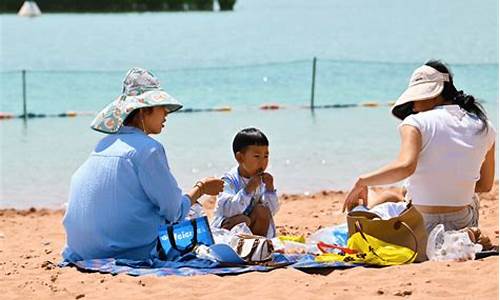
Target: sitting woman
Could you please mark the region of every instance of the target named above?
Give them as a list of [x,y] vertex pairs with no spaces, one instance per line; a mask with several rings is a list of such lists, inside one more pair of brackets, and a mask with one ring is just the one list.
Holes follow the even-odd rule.
[[161,133],[168,114],[180,109],[182,105],[160,88],[158,80],[148,71],[138,68],[132,68],[124,78],[122,95],[100,112],[91,125],[92,129],[109,134],[99,142],[87,160],[72,176],[68,207],[63,222],[67,237],[67,244],[63,252],[64,259],[70,261],[103,258],[123,258],[137,260],[145,260],[155,255],[159,224],[176,221],[184,220],[190,208],[202,194],[216,195],[223,190],[223,181],[215,178],[205,178],[197,182],[190,192],[183,195],[175,179],[171,173],[164,148],[160,143],[147,135]]
[[[454,85],[452,75],[446,66],[438,61],[430,61],[414,71],[407,89],[400,97],[392,108],[392,114],[404,121],[399,126],[401,141],[399,156],[392,162],[373,172],[360,176],[345,199],[344,210],[350,210],[362,200],[367,205],[368,186],[388,184],[392,184],[407,178],[407,191],[406,196],[422,214],[428,233],[438,224],[443,224],[446,230],[456,230],[478,225],[479,207],[477,192],[487,192],[492,188],[495,171],[495,130],[487,119],[483,109],[474,97],[457,90]],[[394,195],[388,195],[394,200]]]

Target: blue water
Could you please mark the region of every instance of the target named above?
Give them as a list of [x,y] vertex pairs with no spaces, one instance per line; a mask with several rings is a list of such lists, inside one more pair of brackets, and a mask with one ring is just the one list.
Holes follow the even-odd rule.
[[[67,111],[96,112],[120,93],[122,76],[130,66],[144,66],[156,74],[167,91],[190,108],[232,107],[232,112],[176,114],[169,117],[165,132],[155,137],[165,145],[172,169],[182,187],[187,188],[201,176],[220,175],[234,164],[231,151],[231,139],[240,128],[256,125],[267,134],[271,143],[271,172],[275,175],[278,189],[282,192],[313,192],[322,189],[347,189],[357,175],[389,162],[397,153],[399,145],[396,119],[391,117],[386,103],[395,99],[404,90],[412,70],[429,58],[441,58],[450,63],[458,87],[482,99],[490,117],[498,125],[498,1],[449,1],[331,1],[239,0],[233,12],[112,14],[46,14],[33,20],[10,15],[0,15],[0,85],[0,111],[22,114],[22,84],[20,70],[26,69],[28,112],[54,114]],[[57,208],[66,201],[70,177],[103,135],[89,130],[91,115],[72,118],[30,119],[26,125],[19,119],[0,122],[1,143],[0,164],[0,206],[7,207],[48,206]],[[308,104],[310,96],[312,59],[318,56],[315,98],[316,104],[352,104],[375,100],[381,107],[316,110],[314,114],[300,107]],[[287,106],[284,110],[269,112],[259,110],[258,105],[271,102]]]

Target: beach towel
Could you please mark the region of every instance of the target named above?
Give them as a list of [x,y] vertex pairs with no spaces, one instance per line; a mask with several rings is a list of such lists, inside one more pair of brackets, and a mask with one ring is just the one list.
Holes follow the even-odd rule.
[[339,261],[317,261],[315,255],[308,254],[303,256],[297,257],[296,256],[297,262],[290,266],[296,269],[305,271],[309,270],[318,269],[329,269],[333,270],[338,269],[346,269],[361,266],[364,264],[358,264]]
[[210,260],[197,258],[194,254],[191,253],[174,262],[170,261],[162,261],[158,259],[153,259],[141,261],[137,261],[125,259],[116,259],[112,258],[104,259],[96,259],[76,261],[65,261],[59,264],[60,267],[76,267],[79,271],[107,273],[114,275],[119,274],[127,274],[133,276],[149,275],[152,274],[159,276],[168,276],[172,275],[183,276],[188,276],[212,274],[219,275],[232,275],[250,272],[266,272],[295,263],[300,258],[293,256],[288,256],[280,254],[273,254],[272,262],[264,265],[249,265],[229,266],[227,264],[216,262]]

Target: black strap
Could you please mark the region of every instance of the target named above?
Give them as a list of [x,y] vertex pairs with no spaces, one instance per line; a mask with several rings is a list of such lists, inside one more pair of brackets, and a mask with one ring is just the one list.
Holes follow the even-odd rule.
[[161,244],[161,241],[159,237],[157,239],[156,251],[157,249],[158,256],[160,260],[167,260],[166,254],[164,249],[163,248]]
[[192,237],[190,245],[187,246],[183,249],[179,249],[176,243],[174,233],[174,225],[167,226],[167,234],[169,239],[170,245],[171,243],[172,248],[182,253],[183,254],[187,253],[193,250],[197,245],[197,224],[196,219],[191,219],[190,222],[192,226],[193,230],[193,237]]

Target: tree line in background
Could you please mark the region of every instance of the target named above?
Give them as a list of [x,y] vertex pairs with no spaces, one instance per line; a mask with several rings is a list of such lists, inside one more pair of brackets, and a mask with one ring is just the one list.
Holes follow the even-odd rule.
[[[187,11],[191,10],[206,11],[212,11],[214,8],[214,0],[82,0],[37,0],[36,2],[42,12],[118,12],[141,11]],[[0,13],[17,12],[25,1],[19,0],[0,0]],[[221,10],[232,10],[236,0],[217,0]]]

